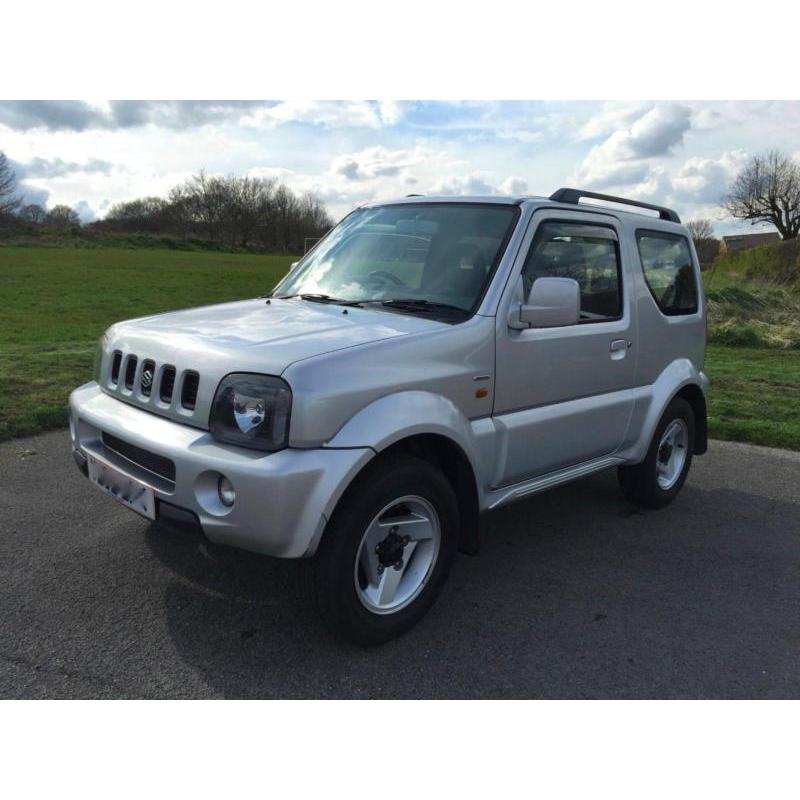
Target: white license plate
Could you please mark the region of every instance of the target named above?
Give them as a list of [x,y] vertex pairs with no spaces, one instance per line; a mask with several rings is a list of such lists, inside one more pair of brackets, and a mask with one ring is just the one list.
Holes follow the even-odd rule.
[[118,502],[145,517],[152,520],[156,520],[154,493],[152,489],[120,472],[112,467],[88,455],[88,476],[90,480]]

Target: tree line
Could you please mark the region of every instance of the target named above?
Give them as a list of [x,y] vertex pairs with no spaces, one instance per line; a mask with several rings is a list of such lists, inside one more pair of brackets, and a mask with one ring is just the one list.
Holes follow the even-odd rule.
[[[202,171],[169,191],[167,198],[149,197],[114,204],[103,220],[83,226],[88,229],[116,233],[141,233],[177,236],[186,241],[192,237],[231,247],[257,247],[269,252],[304,252],[306,240],[322,236],[333,223],[320,199],[311,192],[299,196],[273,178],[209,176]],[[767,223],[774,226],[785,241],[800,236],[800,162],[775,149],[751,157],[738,173],[720,204],[731,217],[756,224]],[[4,154],[0,151],[0,224],[18,221],[34,228],[74,229],[80,226],[78,215],[69,206],[59,205],[49,210],[35,204],[23,205],[18,196],[14,172]],[[720,248],[709,219],[698,219],[687,223],[702,264],[710,264]]]
[[297,194],[273,178],[209,176],[202,171],[170,191],[166,198],[147,197],[112,205],[103,221],[92,224],[97,228],[114,232],[130,232],[177,235],[185,240],[192,236],[232,247],[248,248],[255,246],[270,252],[304,252],[304,239],[320,237],[334,224],[321,201],[314,193]]
[[21,222],[28,231],[64,230],[126,234],[135,233],[178,237],[185,242],[195,239],[233,248],[260,249],[268,252],[303,253],[307,240],[319,238],[334,224],[320,198],[312,193],[297,194],[274,178],[211,176],[202,171],[171,189],[166,198],[153,196],[113,204],[104,219],[81,226],[77,212],[68,206],[58,205],[48,210],[37,204],[24,204],[18,199],[15,175],[5,156],[0,151],[0,221],[12,226]]

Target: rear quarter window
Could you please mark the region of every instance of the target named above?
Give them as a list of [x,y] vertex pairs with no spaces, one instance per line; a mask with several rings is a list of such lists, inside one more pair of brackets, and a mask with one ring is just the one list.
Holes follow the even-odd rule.
[[659,309],[666,315],[682,315],[695,313],[698,309],[698,299],[697,280],[688,241],[684,236],[658,231],[637,230],[636,234],[637,244],[646,283]]

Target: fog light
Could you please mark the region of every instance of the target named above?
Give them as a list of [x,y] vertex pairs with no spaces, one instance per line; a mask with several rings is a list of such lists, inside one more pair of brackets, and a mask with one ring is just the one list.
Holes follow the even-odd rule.
[[218,482],[218,493],[220,501],[227,507],[233,507],[236,497],[236,493],[231,481],[224,476],[220,476]]

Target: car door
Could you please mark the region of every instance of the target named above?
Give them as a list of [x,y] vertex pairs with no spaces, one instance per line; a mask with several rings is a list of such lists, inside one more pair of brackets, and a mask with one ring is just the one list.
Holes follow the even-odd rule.
[[[498,309],[494,417],[503,440],[493,485],[503,486],[612,454],[622,442],[632,413],[636,347],[629,287],[622,259],[626,250],[621,222],[612,215],[545,209],[534,213]],[[562,327],[517,330],[508,325],[509,315],[526,298],[535,279],[550,276],[577,279],[581,290],[581,318],[579,323]]]

